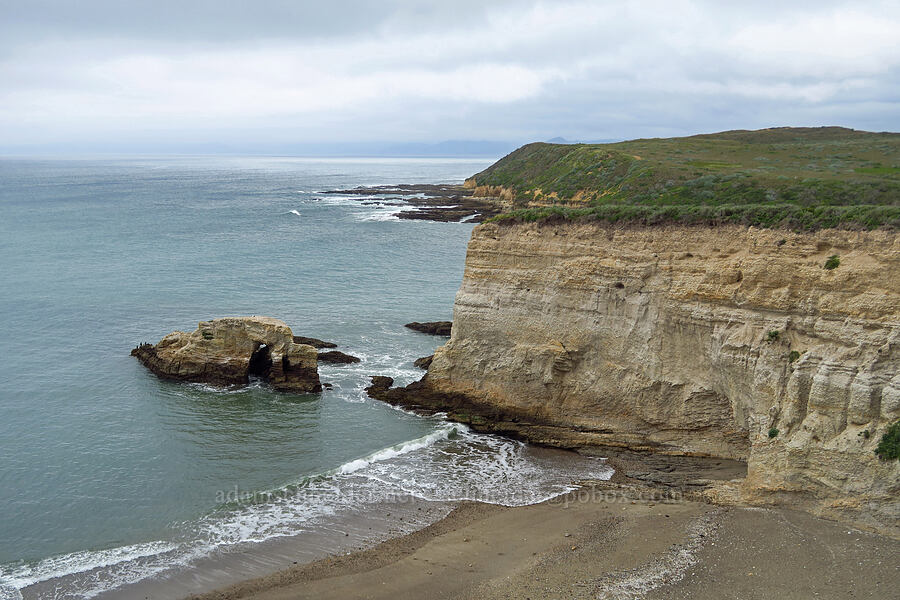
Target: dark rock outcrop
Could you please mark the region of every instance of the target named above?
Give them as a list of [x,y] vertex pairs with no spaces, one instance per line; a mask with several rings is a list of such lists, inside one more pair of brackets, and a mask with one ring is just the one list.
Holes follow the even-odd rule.
[[280,391],[304,393],[321,391],[316,350],[312,346],[294,343],[291,329],[282,321],[266,317],[233,317],[200,322],[197,330],[190,333],[178,331],[168,334],[157,345],[143,344],[131,351],[148,369],[163,378],[181,381],[209,383],[215,385],[247,384],[251,375],[264,378],[274,388]]
[[[423,414],[432,414],[438,412],[445,412],[449,420],[470,425],[477,431],[503,434],[520,439],[542,443],[541,435],[530,432],[534,425],[527,419],[520,423],[520,415],[506,412],[489,405],[479,403],[466,395],[439,391],[430,386],[425,375],[422,379],[403,387],[392,387],[394,379],[386,376],[371,376],[372,384],[364,390],[370,397]],[[561,447],[577,447],[577,444],[560,444]]]
[[[393,378],[386,376],[371,376],[371,380],[372,384],[368,387],[364,389],[370,397],[377,399],[382,399],[381,395],[390,389],[393,384]],[[391,403],[395,405],[400,403]]]
[[378,186],[329,191],[325,193],[368,197],[374,199],[360,202],[365,205],[378,204],[382,206],[411,206],[417,209],[398,212],[393,215],[405,220],[424,220],[450,222],[457,222],[461,221],[479,223],[504,211],[509,205],[510,198],[494,197],[492,188],[482,186],[477,188],[473,186],[419,184],[404,184],[392,186]]
[[429,356],[419,358],[414,361],[414,366],[427,371],[435,355],[431,355]]
[[322,352],[318,354],[318,362],[324,362],[340,364],[344,364],[359,363],[361,359],[357,357],[338,351],[333,350],[326,352]]
[[293,342],[297,344],[310,345],[317,349],[327,349],[336,348],[337,344],[310,337],[300,336],[293,336]]
[[437,321],[435,322],[414,322],[406,324],[405,327],[409,328],[422,333],[441,336],[451,336],[452,321]]

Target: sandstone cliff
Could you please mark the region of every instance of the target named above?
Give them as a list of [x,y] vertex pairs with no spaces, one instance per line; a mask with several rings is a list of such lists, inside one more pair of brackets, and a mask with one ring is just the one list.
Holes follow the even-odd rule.
[[200,322],[197,330],[190,333],[178,331],[168,334],[156,345],[144,344],[134,349],[131,353],[158,376],[176,380],[226,385],[247,383],[250,375],[262,376],[277,390],[301,393],[321,391],[321,387],[317,370],[317,351],[312,345],[295,343],[291,329],[282,321],[267,317],[232,317]]
[[[782,503],[900,535],[900,462],[880,462],[872,452],[886,426],[900,416],[900,241],[895,233],[827,230],[806,234],[738,227],[615,228],[572,223],[556,225],[483,225],[476,228],[469,245],[464,280],[456,298],[452,338],[435,355],[424,385],[430,392],[502,414],[504,419],[523,420],[574,436],[562,445],[609,444],[667,453],[718,456],[748,461],[747,479],[709,491],[719,502]],[[840,255],[840,267],[830,270],[822,268],[829,255]]]

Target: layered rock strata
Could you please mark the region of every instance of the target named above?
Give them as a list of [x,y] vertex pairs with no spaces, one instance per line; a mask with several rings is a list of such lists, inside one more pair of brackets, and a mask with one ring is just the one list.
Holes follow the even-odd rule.
[[[749,474],[741,482],[711,490],[710,497],[721,502],[781,503],[899,535],[900,527],[900,463],[879,461],[873,451],[886,426],[900,417],[900,244],[896,233],[825,230],[809,234],[730,227],[615,228],[581,224],[506,225],[488,224],[476,227],[469,245],[463,283],[456,297],[452,337],[437,353],[417,393],[430,408],[439,408],[441,395],[467,416],[483,414],[515,433],[526,423],[533,439],[563,445],[610,445],[672,454],[720,457],[747,461]],[[840,255],[839,268],[823,268],[830,255]]]
[[172,380],[209,383],[215,385],[246,384],[251,375],[262,377],[275,389],[288,392],[303,393],[322,391],[317,369],[317,352],[313,346],[295,343],[291,329],[282,321],[267,317],[224,317],[200,323],[196,330],[189,333],[178,331],[168,334],[156,344],[143,344],[130,352],[157,375]]

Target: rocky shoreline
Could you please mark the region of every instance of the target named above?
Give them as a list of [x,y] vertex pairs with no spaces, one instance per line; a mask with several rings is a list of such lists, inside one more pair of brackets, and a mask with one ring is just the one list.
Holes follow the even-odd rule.
[[[454,309],[454,322],[411,322],[406,327],[425,334],[451,337],[448,343],[414,363],[429,372],[419,381],[396,389],[390,377],[375,376],[365,391],[373,398],[425,414],[441,413],[480,432],[504,435],[543,446],[609,454],[614,448],[664,455],[735,460],[749,466],[746,477],[703,487],[702,497],[722,505],[790,506],[890,535],[900,535],[900,473],[897,461],[880,460],[873,452],[879,438],[900,415],[897,344],[900,298],[883,283],[896,280],[896,236],[889,231],[853,232],[830,230],[804,234],[739,227],[668,227],[647,231],[596,224],[482,225],[476,228],[468,250],[465,276]],[[252,327],[214,319],[190,334],[174,332],[155,345],[141,345],[132,353],[160,377],[217,384],[245,383],[251,374],[262,376],[277,390],[300,392],[320,391],[317,360],[347,364],[356,358],[334,350],[317,354],[329,342],[294,336],[283,322],[267,322],[262,329],[284,327],[262,335]],[[824,268],[828,257],[840,254],[840,269]]]
[[584,598],[624,598],[717,600],[722,597],[753,598],[769,595],[828,598],[887,597],[898,579],[891,565],[885,566],[884,558],[900,552],[900,541],[852,529],[796,511],[710,506],[695,490],[706,483],[743,476],[742,465],[727,461],[622,452],[608,460],[617,470],[612,480],[583,482],[574,492],[537,504],[515,508],[464,501],[445,518],[415,532],[352,553],[336,555],[200,595],[191,596],[191,600],[273,600],[291,597],[324,600],[389,600],[431,597],[487,600]]
[[[898,280],[897,235],[889,231],[796,233],[731,226],[658,227],[654,229],[563,223],[477,226],[468,247],[465,275],[455,304],[450,342],[437,349],[424,379],[401,389],[381,378],[368,389],[374,397],[418,410],[443,413],[476,429],[561,448],[617,447],[663,454],[734,459],[748,463],[747,478],[718,484],[703,492],[710,501],[728,505],[787,506],[895,536],[900,535],[900,463],[876,457],[875,446],[900,415],[899,345],[900,297],[887,282]],[[841,255],[839,269],[823,267],[832,255]]]
[[502,212],[502,207],[495,198],[475,195],[475,188],[457,185],[420,184],[402,184],[391,186],[378,186],[331,190],[322,193],[328,195],[346,195],[370,197],[372,201],[362,201],[363,204],[377,203],[386,206],[412,206],[417,210],[396,212],[394,216],[406,220],[426,220],[444,222],[459,222],[480,223]]

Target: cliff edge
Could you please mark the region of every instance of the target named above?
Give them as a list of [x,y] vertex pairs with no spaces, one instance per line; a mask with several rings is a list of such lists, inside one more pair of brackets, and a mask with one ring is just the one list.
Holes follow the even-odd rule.
[[[489,223],[475,228],[468,250],[464,279],[456,298],[451,340],[437,351],[419,391],[507,419],[569,432],[575,437],[559,445],[612,445],[672,454],[717,456],[748,461],[746,479],[713,488],[706,492],[714,501],[788,505],[900,536],[900,461],[879,461],[873,450],[888,425],[900,416],[900,242],[895,232],[834,230],[800,233],[732,226],[713,227],[672,225],[647,228],[564,222],[555,224]],[[837,257],[837,268],[824,268],[830,257]]]

